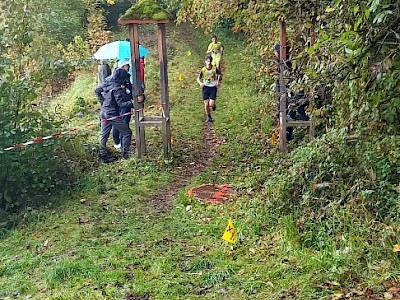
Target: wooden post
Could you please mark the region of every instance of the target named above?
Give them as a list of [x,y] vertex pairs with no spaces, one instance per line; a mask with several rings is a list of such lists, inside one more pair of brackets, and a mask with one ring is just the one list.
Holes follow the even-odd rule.
[[[166,24],[169,20],[163,20],[159,21],[153,20],[119,20],[118,23],[124,25],[129,25],[130,46],[131,50],[131,56],[133,71],[133,93],[135,116],[136,143],[137,157],[139,158],[146,152],[145,137],[145,126],[162,126],[163,134],[164,155],[165,157],[169,156],[171,149],[170,113],[169,106],[168,81],[167,66],[166,35]],[[158,48],[160,67],[161,93],[162,116],[155,116],[145,117],[143,109],[145,104],[139,100],[139,96],[143,96],[143,94],[140,79],[140,63],[138,25],[141,24],[153,24],[158,23]]]
[[280,46],[279,69],[279,92],[280,96],[279,111],[280,128],[279,141],[279,148],[281,152],[286,152],[287,140],[286,133],[287,129],[286,122],[287,115],[286,111],[287,101],[286,84],[284,80],[284,72],[286,69],[287,39],[286,41],[286,25],[284,21],[280,21]]
[[161,94],[162,115],[163,125],[163,142],[164,156],[166,157],[170,154],[171,146],[170,116],[169,107],[168,77],[167,70],[167,60],[166,37],[166,25],[163,23],[158,23],[158,49],[160,68]]
[[144,103],[138,101],[139,96],[143,96],[141,84],[140,79],[140,64],[139,49],[139,45],[138,24],[130,24],[129,27],[131,54],[133,81],[133,93],[135,116],[134,114],[135,122],[136,144],[137,153],[137,157],[140,158],[145,152],[145,134],[144,127],[140,127],[140,123],[144,116],[143,107],[144,109]]
[[309,141],[312,141],[313,140],[315,135],[314,123],[311,119],[310,121],[309,130]]

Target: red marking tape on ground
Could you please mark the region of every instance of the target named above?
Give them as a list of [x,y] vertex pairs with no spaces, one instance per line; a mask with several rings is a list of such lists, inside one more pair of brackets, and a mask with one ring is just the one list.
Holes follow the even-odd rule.
[[[43,137],[37,137],[31,140],[24,143],[20,143],[3,149],[3,151],[9,151],[26,147],[26,146],[35,144],[43,142],[54,138],[58,138],[63,136],[67,134],[74,133],[80,130],[91,127],[97,124],[98,126],[98,122],[93,122],[80,127],[72,128],[62,132],[56,133]],[[133,115],[136,113],[132,112],[128,112],[121,115],[105,119],[102,119],[101,122],[104,123],[108,121],[111,121],[129,115]]]

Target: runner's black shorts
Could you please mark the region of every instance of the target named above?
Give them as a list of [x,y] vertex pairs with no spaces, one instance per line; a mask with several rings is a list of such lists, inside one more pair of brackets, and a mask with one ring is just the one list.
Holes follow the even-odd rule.
[[203,101],[204,100],[209,100],[207,99],[216,100],[217,94],[217,88],[216,86],[212,87],[204,86],[202,90]]

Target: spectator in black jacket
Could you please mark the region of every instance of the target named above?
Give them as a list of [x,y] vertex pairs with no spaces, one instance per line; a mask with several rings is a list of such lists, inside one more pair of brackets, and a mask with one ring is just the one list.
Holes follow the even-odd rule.
[[[130,75],[126,78],[126,82],[122,85],[125,87],[126,94],[125,92],[125,101],[129,101],[129,102],[133,100],[133,87],[130,79],[131,75],[129,73],[130,65],[130,59],[123,59],[125,60],[120,60],[118,63],[118,68],[122,68]],[[122,135],[116,127],[113,127],[112,132],[112,136],[114,143],[114,148],[119,149],[121,149],[122,145]],[[126,113],[131,113],[131,107],[121,106],[120,105],[119,115],[123,115],[125,116],[121,117],[128,125],[130,123],[131,115]]]
[[[133,101],[128,99],[132,99],[130,95],[126,91],[125,84],[130,75],[125,69],[120,68],[116,70],[112,76],[102,85],[97,88],[95,92],[101,104],[100,118],[101,118],[100,149],[100,157],[105,162],[109,162],[109,155],[106,146],[112,127],[116,128],[122,136],[122,142],[121,149],[123,158],[128,158],[131,141],[132,132],[127,123],[118,116],[121,108],[129,109],[133,107]],[[110,120],[106,120],[115,117],[117,118]]]

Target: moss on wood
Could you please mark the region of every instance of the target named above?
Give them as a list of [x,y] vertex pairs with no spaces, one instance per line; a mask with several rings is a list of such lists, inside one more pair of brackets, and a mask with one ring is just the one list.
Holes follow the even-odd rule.
[[159,21],[164,20],[168,20],[169,16],[168,12],[164,9],[154,0],[140,0],[130,8],[128,9],[124,15],[120,17],[120,20],[154,20]]

